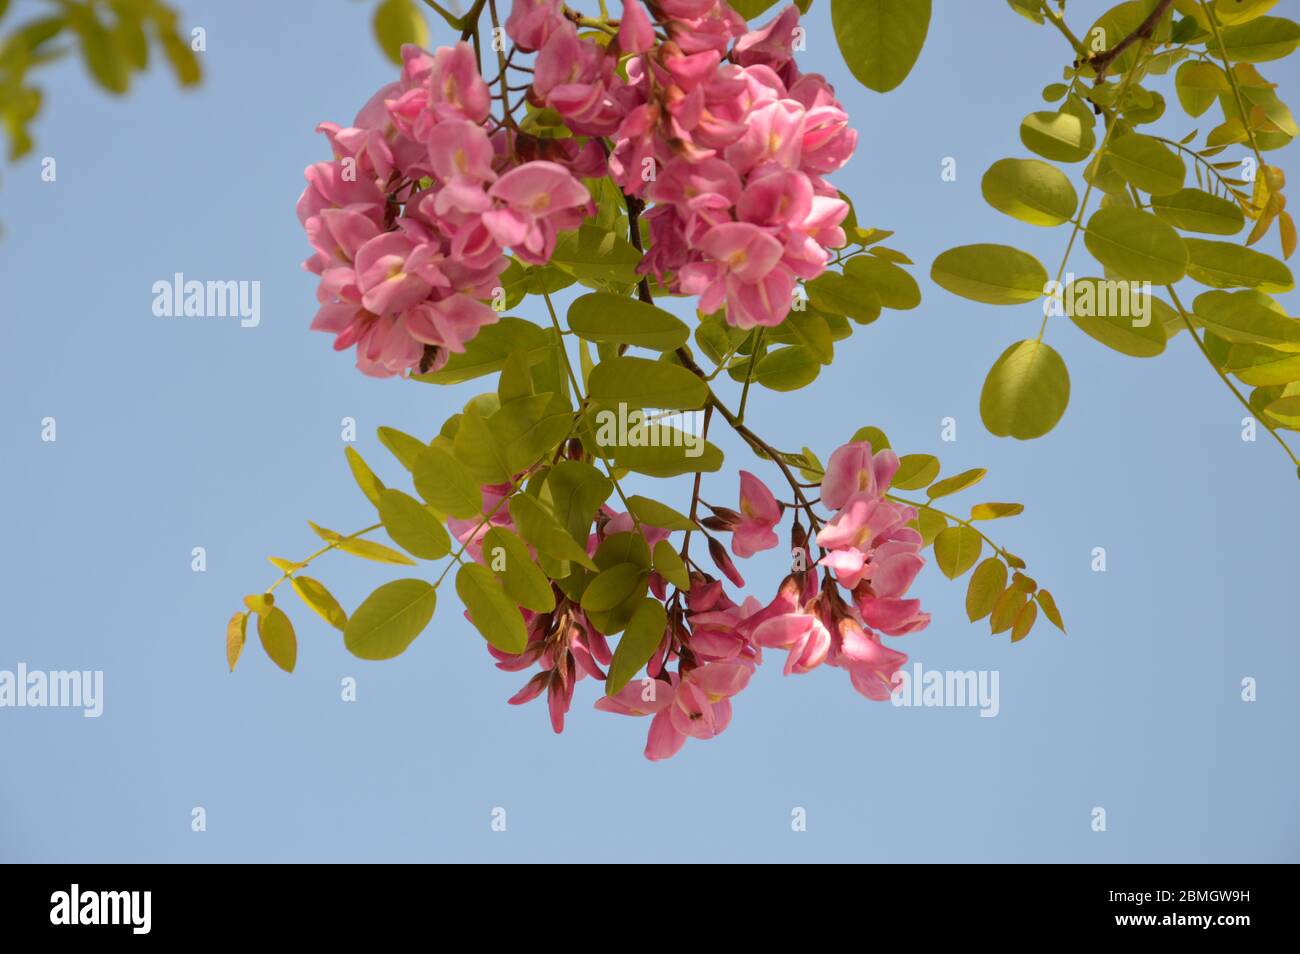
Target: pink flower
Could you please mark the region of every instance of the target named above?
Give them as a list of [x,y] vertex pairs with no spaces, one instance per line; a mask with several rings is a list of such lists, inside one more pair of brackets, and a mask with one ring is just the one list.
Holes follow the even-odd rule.
[[653,715],[645,750],[647,759],[658,760],[670,758],[682,748],[687,738],[707,739],[715,737],[729,725],[732,713],[730,699],[744,689],[753,674],[754,663],[746,661],[708,663],[689,670],[679,677],[673,673],[668,680],[633,680],[616,695],[597,700],[596,709],[627,715]]
[[649,18],[640,0],[623,0],[623,14],[620,24],[618,36],[620,50],[624,53],[635,54],[643,53],[652,48],[655,42],[654,30]]
[[757,552],[777,546],[778,540],[773,528],[781,521],[782,508],[765,484],[750,472],[741,470],[740,475],[740,494],[739,507],[743,519],[733,527],[732,550],[738,557],[747,558]]
[[508,36],[525,52],[540,49],[552,32],[565,23],[563,15],[564,0],[514,0],[512,10],[504,25]]
[[831,636],[821,619],[811,613],[797,612],[775,617],[767,620],[754,629],[753,636],[754,642],[761,647],[779,648],[789,650],[783,673],[806,673],[825,662],[830,649]]
[[481,124],[490,113],[491,97],[487,85],[478,71],[477,60],[471,45],[462,40],[453,47],[442,47],[435,52],[428,77],[429,103],[437,120],[462,118]]
[[502,201],[503,207],[483,214],[483,224],[501,245],[512,248],[520,259],[533,264],[545,264],[553,254],[557,231],[575,228],[588,214],[594,214],[594,204],[589,191],[566,169],[555,162],[535,161],[520,166],[503,175],[489,190],[489,195]]
[[873,456],[870,443],[863,441],[844,445],[833,453],[827,466],[821,488],[821,499],[828,508],[841,509],[852,494],[863,492],[873,496],[883,495],[899,466],[897,455],[891,450],[883,450]]
[[907,662],[908,657],[904,654],[885,647],[874,633],[865,629],[850,617],[840,621],[839,630],[838,649],[830,661],[830,665],[848,670],[853,687],[866,697],[876,701],[887,701],[892,693],[895,673]]

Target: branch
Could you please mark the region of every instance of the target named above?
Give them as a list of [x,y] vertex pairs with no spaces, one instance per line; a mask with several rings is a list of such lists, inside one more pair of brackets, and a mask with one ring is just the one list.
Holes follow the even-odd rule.
[[1110,49],[1087,59],[1086,63],[1093,67],[1100,81],[1111,63],[1134,43],[1140,40],[1146,40],[1151,38],[1159,21],[1173,5],[1173,0],[1161,0],[1151,13],[1135,30]]

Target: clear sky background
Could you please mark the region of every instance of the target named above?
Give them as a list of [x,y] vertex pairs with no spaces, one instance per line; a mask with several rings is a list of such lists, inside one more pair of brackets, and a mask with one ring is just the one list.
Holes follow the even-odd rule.
[[[317,547],[307,518],[348,532],[374,519],[344,465],[341,418],[357,419],[360,451],[393,484],[404,474],[373,437],[381,423],[427,437],[483,383],[448,389],[365,378],[309,328],[315,279],[298,269],[309,248],[293,213],[305,166],[328,155],[317,121],[344,121],[393,73],[369,33],[370,2],[182,0],[187,25],[207,28],[204,87],[185,93],[157,69],[120,102],[92,90],[77,62],[53,72],[33,157],[2,172],[0,277],[8,359],[0,383],[4,524],[0,669],[103,669],[105,714],[85,720],[77,710],[0,709],[0,860],[7,861],[1263,861],[1300,861],[1296,581],[1300,483],[1269,436],[1241,441],[1242,411],[1184,334],[1152,361],[1119,356],[1055,318],[1046,338],[1069,362],[1073,387],[1067,416],[1047,438],[1026,444],[989,436],[977,417],[984,373],[1008,344],[1037,332],[1037,306],[989,307],[950,296],[927,280],[933,256],[958,243],[1001,241],[1031,250],[1054,272],[1069,234],[1008,220],[982,202],[979,178],[995,159],[1027,155],[1016,129],[1071,56],[1058,34],[1014,15],[1001,0],[937,0],[928,46],[902,89],[882,97],[855,84],[832,45],[827,0],[814,3],[805,65],[829,73],[861,134],[859,155],[836,181],[855,198],[862,224],[897,230],[890,243],[916,260],[924,304],[856,331],[815,385],[790,397],[756,392],[751,417],[776,446],[810,445],[824,456],[865,423],[885,428],[900,451],[937,453],[948,472],[988,466],[985,484],[959,500],[1019,500],[1027,513],[989,527],[1058,596],[1070,635],[1041,624],[1017,646],[965,621],[963,590],[929,566],[916,585],[935,621],[903,647],[927,668],[999,670],[1001,714],[981,719],[975,709],[904,709],[865,701],[835,669],[785,679],[774,657],[738,699],[728,732],[657,765],[641,757],[647,723],[591,711],[596,685],[583,682],[564,736],[553,736],[542,704],[505,705],[526,675],[499,673],[447,587],[432,626],[396,661],[355,660],[335,632],[283,592],[300,634],[297,673],[275,670],[253,638],[234,676],[224,666],[224,625],[242,597],[276,578],[265,556],[301,557]],[[190,278],[262,282],[262,325],[153,317],[151,285],[180,271]],[[334,554],[313,570],[349,608],[400,571]],[[705,480],[707,499],[733,501],[738,467],[754,465],[732,441],[725,473]],[[777,556],[741,567],[764,600],[781,576]],[[1296,65],[1264,64],[1284,99],[1300,100]],[[1083,30],[1108,4],[1075,0],[1070,19]],[[1173,107],[1161,128],[1179,137],[1196,126]],[[39,157],[57,158],[58,182],[41,183]],[[1271,155],[1300,183],[1296,149]],[[1096,271],[1080,242],[1071,261],[1078,275]],[[359,702],[340,701],[340,679],[357,678]],[[1258,678],[1258,702],[1241,702],[1241,679]],[[192,547],[207,548],[208,572],[191,572]],[[57,443],[39,440],[45,416],[57,418]],[[1095,546],[1107,548],[1108,572],[1089,569]],[[957,442],[940,441],[942,418],[957,419]],[[957,159],[957,181],[940,181],[943,157]],[[191,832],[193,807],[207,810],[207,832]],[[1089,828],[1095,806],[1107,809],[1107,832]],[[493,808],[507,810],[507,831],[490,830]],[[807,832],[790,830],[795,807],[807,810]],[[668,498],[681,506],[690,492],[684,478]],[[515,313],[542,321],[533,301]]]

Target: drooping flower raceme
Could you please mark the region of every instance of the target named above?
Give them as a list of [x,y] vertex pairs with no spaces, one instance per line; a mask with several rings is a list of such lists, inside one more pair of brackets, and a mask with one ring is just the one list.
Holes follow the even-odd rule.
[[[465,42],[428,52],[405,46],[400,78],[374,95],[348,127],[322,123],[334,157],[310,166],[297,212],[315,252],[305,266],[320,279],[314,329],[330,332],[338,350],[355,347],[358,368],[381,378],[438,370],[496,320],[506,268],[547,267],[561,239],[597,215],[596,194],[611,183],[641,249],[642,301],[656,291],[698,297],[701,315],[721,312],[734,328],[778,327],[797,304],[802,284],[821,275],[844,237],[849,206],[827,179],[853,156],[857,136],[828,82],[794,63],[802,32],[794,5],[754,30],[723,0],[625,0],[621,19],[590,24],[559,0],[516,0],[502,25],[514,48],[498,57],[499,78],[485,81],[474,46]],[[597,709],[650,718],[645,756],[671,758],[691,739],[713,739],[731,724],[733,701],[752,681],[767,651],[782,651],[785,674],[804,674],[825,665],[847,670],[853,686],[870,699],[887,699],[894,674],[908,658],[885,641],[923,628],[930,618],[907,593],[923,563],[915,509],[888,498],[898,457],[857,441],[834,452],[821,483],[820,516],[791,477],[794,503],[781,501],[757,474],[742,469],[735,507],[706,504],[712,515],[700,516],[698,480],[689,518],[667,514],[672,531],[651,525],[648,512],[594,502],[582,513],[585,485],[616,486],[614,469],[580,437],[581,407],[569,433],[526,466],[496,466],[468,507],[451,499],[456,516],[442,518],[463,567],[490,581],[505,539],[527,550],[528,572],[502,585],[501,599],[523,624],[513,640],[488,645],[500,670],[530,674],[509,703],[545,698],[552,727],[560,733],[582,680],[608,684]],[[767,601],[740,593],[746,582],[735,562],[778,548],[788,510],[791,567]],[[500,390],[488,407],[549,400],[522,358],[524,381]],[[556,517],[536,502],[518,511],[514,499],[544,476]],[[464,416],[433,442],[455,464]],[[694,533],[702,533],[716,576],[689,549]],[[502,610],[490,600],[466,611],[486,636],[484,615]],[[550,486],[551,475],[563,466],[582,476]],[[514,71],[528,75],[524,86],[509,86]],[[526,103],[530,125],[513,116]]]

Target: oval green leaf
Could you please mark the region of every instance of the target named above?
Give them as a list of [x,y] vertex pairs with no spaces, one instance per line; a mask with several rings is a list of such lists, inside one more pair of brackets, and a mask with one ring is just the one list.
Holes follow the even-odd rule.
[[1046,344],[1033,340],[1025,340],[1012,345],[1001,355],[990,371],[981,394],[980,405],[981,417],[987,429],[996,436],[1008,436],[1023,440],[1040,437],[1049,432],[1061,419],[1069,402],[1070,384],[1068,371],[1059,354]]

